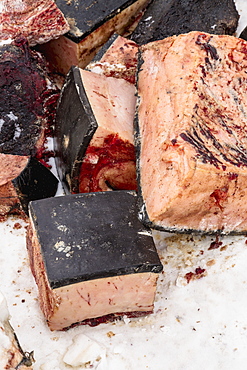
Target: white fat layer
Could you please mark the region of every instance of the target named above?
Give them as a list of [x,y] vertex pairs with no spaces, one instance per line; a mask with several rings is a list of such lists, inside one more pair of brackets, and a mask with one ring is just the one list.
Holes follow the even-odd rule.
[[5,121],[3,120],[5,119],[0,119],[0,131]]
[[9,313],[7,305],[5,298],[1,292],[0,293],[0,326],[1,324],[1,323],[9,319]]
[[1,292],[0,293],[0,368],[4,370],[8,359],[8,349],[9,349],[11,345],[11,341],[9,337],[6,333],[5,330],[6,322],[8,322],[9,318],[9,312],[7,306],[7,304],[5,298]]
[[17,125],[16,124],[15,131],[13,139],[15,139],[19,138],[21,134],[21,130],[19,126]]
[[[6,45],[6,44],[10,44],[13,40],[14,39],[9,38],[5,40],[0,40],[0,47]],[[0,9],[0,14],[1,12],[1,8]],[[0,6],[1,7],[1,3]]]
[[145,230],[141,231],[140,231],[137,233],[141,235],[152,236],[151,231]]
[[17,117],[11,110],[11,112],[7,114],[7,118],[8,117],[12,120],[14,121],[18,119],[18,115]]
[[[16,1],[12,1],[11,4],[12,11],[19,12],[21,12],[25,10],[26,6],[26,1],[20,0],[14,0]],[[9,10],[9,0],[1,0],[0,5],[0,12],[8,12]]]

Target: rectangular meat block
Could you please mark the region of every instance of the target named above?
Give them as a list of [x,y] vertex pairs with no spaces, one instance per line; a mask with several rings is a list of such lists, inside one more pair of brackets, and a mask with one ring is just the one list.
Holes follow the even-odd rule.
[[55,146],[57,167],[60,178],[63,182],[68,192],[79,193],[112,190],[137,190],[136,178],[135,155],[133,128],[134,115],[136,99],[134,85],[124,80],[97,74],[74,67],[68,75],[60,96],[57,111],[55,133]]
[[147,4],[149,0],[110,0],[112,1],[88,0],[72,1],[57,0],[56,3],[58,7],[64,14],[70,25],[70,30],[67,34],[49,42],[42,46],[41,50],[57,72],[66,75],[72,66],[78,66],[83,69],[92,59],[98,50],[111,36],[115,32],[122,35],[134,22],[136,17]]
[[[35,159],[31,157],[25,167],[19,175],[6,182],[0,186],[0,219],[4,219],[9,214],[17,214],[23,216],[28,215],[28,203],[32,200],[36,200],[51,197],[55,195],[57,190],[58,181],[57,179],[48,168]],[[2,174],[4,178],[4,170]]]
[[247,233],[247,190],[246,186],[247,176],[247,102],[246,87],[247,43],[243,40],[231,36],[215,35],[199,32],[192,32],[148,44],[141,47],[138,80],[138,105],[136,117],[138,156],[139,192],[142,198],[140,215],[144,222],[158,229],[173,231],[191,231],[231,233]]
[[71,195],[44,200],[30,202],[30,225],[27,238],[27,243],[32,271],[39,289],[39,296],[41,308],[51,330],[61,330],[88,319],[97,318],[114,313],[119,314],[131,312],[152,312],[158,275],[162,268],[151,234],[137,218],[136,193],[125,191],[115,192],[101,192]]

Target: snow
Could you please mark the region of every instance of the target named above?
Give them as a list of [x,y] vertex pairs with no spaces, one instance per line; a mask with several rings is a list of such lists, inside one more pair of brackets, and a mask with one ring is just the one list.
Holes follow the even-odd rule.
[[[79,326],[64,332],[51,332],[46,323],[39,306],[37,288],[30,270],[25,239],[27,222],[10,216],[7,221],[0,223],[1,242],[0,247],[0,290],[6,299],[11,317],[10,321],[24,351],[34,351],[35,362],[33,366],[34,370],[63,370],[67,369],[128,370],[188,370],[207,369],[242,370],[246,369],[247,351],[247,317],[246,313],[247,301],[247,245],[245,236],[221,237],[222,244],[216,249],[208,249],[216,237],[204,236],[182,235],[152,232],[164,269],[159,278],[158,283],[154,314],[141,318],[124,318],[113,323],[103,324],[95,327]],[[238,31],[240,33],[247,23],[247,0],[237,0],[236,4],[241,16]],[[0,296],[0,308],[4,307],[1,316],[8,317],[4,299]],[[206,273],[201,276],[194,273],[199,266]],[[187,274],[192,274],[193,278],[188,283]],[[61,185],[57,195],[62,195]],[[0,345],[7,345],[0,340]]]

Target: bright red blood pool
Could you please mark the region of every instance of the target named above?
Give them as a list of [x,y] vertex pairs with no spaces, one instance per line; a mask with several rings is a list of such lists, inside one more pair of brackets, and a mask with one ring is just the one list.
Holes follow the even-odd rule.
[[[116,190],[137,190],[136,176],[135,171],[135,149],[133,144],[123,140],[117,135],[111,134],[104,139],[104,143],[101,147],[89,146],[86,151],[80,171],[79,182],[79,193],[103,191],[99,181],[103,181],[109,189]],[[129,173],[121,173],[126,169],[126,165],[130,165],[134,170]],[[104,169],[105,173],[113,168],[112,177],[104,176]],[[123,181],[115,182],[119,175]],[[93,161],[87,160],[87,158],[97,158]]]

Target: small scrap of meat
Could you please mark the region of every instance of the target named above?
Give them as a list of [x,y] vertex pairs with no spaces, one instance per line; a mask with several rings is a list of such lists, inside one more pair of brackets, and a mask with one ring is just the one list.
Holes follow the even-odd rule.
[[216,249],[220,247],[223,243],[224,242],[219,241],[219,237],[220,236],[216,235],[216,240],[211,243],[209,248],[207,249],[209,250]]
[[63,14],[58,8],[53,0],[6,0],[1,0],[0,9],[0,41],[17,38],[18,37],[25,37],[28,41],[30,46],[34,46],[34,45],[47,42],[69,31],[70,27]]
[[64,86],[58,106],[56,121],[55,138],[57,168],[61,178],[72,193],[112,190],[137,190],[133,128],[134,113],[136,100],[134,85],[129,83],[124,80],[97,74],[77,68],[73,68],[70,73]]
[[141,214],[144,221],[158,229],[174,231],[196,231],[228,234],[246,233],[247,227],[247,192],[246,188],[247,172],[247,102],[246,87],[247,43],[243,40],[230,36],[214,35],[198,32],[192,32],[184,35],[170,37],[141,47],[140,62],[138,78],[138,113],[136,117],[138,157],[138,170],[140,187],[144,204]]
[[202,0],[198,1],[190,0],[153,0],[148,6],[142,18],[137,26],[130,36],[130,39],[141,45],[145,44],[149,42],[163,39],[170,36],[196,31],[207,32],[213,34],[223,34],[234,35],[236,31],[238,24],[239,15],[236,9],[234,0]]
[[113,2],[105,1],[95,1],[89,0],[68,2],[64,0],[57,0],[56,3],[67,19],[70,25],[70,31],[65,35],[42,45],[40,49],[43,53],[56,72],[66,75],[72,66],[78,66],[84,69],[94,57],[99,49],[104,45],[111,36],[115,33],[122,35],[126,32],[136,19],[136,15],[146,7],[148,0],[133,0],[129,1],[123,0],[117,0]]
[[49,326],[51,330],[62,330],[81,323],[93,326],[129,312],[133,315],[152,312],[154,303],[158,273],[162,271],[162,265],[160,261],[151,235],[148,229],[144,228],[137,216],[136,193],[127,191],[117,192],[99,192],[66,196],[31,202],[30,207],[30,224],[27,235],[27,246],[32,271],[38,287],[40,304]]
[[[138,45],[132,41],[120,36],[117,36],[99,60],[96,55],[95,59],[87,66],[87,70],[89,70],[95,73],[99,73],[109,77],[122,78],[129,82],[134,84],[136,79],[137,57]],[[101,54],[101,49],[98,53]]]
[[34,361],[33,352],[29,353],[23,351],[18,340],[16,335],[9,321],[10,317],[6,301],[2,294],[0,292],[0,369],[5,369],[32,370],[32,365]]
[[184,276],[187,281],[188,284],[191,280],[201,279],[202,277],[206,276],[206,270],[199,267],[195,269],[195,272],[190,272],[185,274],[185,276]]
[[28,46],[26,39],[21,38],[10,44],[5,44],[0,47],[0,84],[1,92],[0,115],[0,186],[15,178],[23,171],[26,166],[30,156],[34,156],[43,151],[46,132],[51,122],[50,112],[58,97],[58,91],[52,83],[49,77],[45,62],[39,53],[32,51]]

